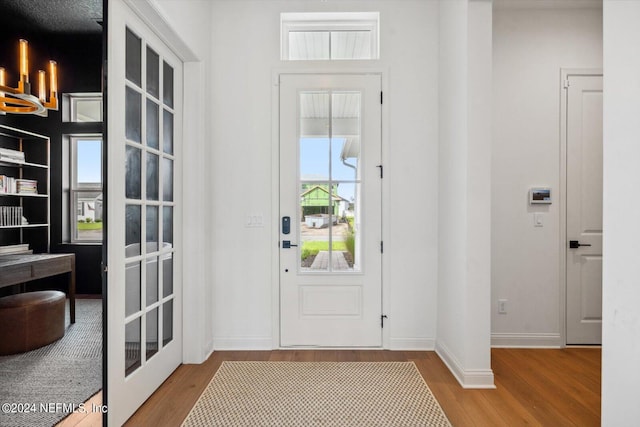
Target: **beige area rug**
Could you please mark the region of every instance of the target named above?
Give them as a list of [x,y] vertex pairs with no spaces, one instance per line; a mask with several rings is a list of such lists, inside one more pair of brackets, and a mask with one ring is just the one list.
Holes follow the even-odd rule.
[[418,426],[452,426],[413,362],[224,362],[219,369],[184,422],[183,426]]

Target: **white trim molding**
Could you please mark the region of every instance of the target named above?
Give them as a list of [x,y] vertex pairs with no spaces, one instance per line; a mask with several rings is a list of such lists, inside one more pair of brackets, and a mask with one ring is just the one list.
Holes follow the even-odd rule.
[[445,345],[440,342],[436,344],[436,353],[445,364],[464,389],[495,389],[496,387],[494,383],[494,375],[492,369],[464,369],[454,355],[449,351]]
[[436,347],[436,342],[435,338],[424,337],[418,338],[408,337],[410,338],[389,338],[389,342],[388,349],[394,351],[434,351]]
[[273,339],[271,336],[265,337],[256,337],[249,336],[245,337],[214,337],[213,344],[214,351],[257,350],[273,350]]
[[560,333],[491,333],[491,346],[494,348],[563,348],[563,341]]

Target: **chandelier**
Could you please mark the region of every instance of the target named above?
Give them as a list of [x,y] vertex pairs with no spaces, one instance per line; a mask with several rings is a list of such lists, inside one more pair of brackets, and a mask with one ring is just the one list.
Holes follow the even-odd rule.
[[55,61],[49,61],[49,99],[47,102],[46,72],[42,70],[38,70],[38,97],[31,94],[31,87],[29,79],[28,43],[25,39],[20,39],[19,44],[19,79],[17,88],[9,87],[6,82],[7,77],[5,68],[0,67],[0,114],[12,113],[17,114],[35,114],[41,116],[47,116],[47,110],[58,110],[57,87],[57,70]]

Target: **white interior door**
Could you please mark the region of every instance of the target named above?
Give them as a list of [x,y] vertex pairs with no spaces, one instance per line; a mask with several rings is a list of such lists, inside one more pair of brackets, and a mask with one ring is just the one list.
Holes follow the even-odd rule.
[[602,151],[602,125],[603,109],[602,76],[592,75],[570,75],[567,96],[567,252],[566,260],[567,302],[567,344],[600,344],[602,325],[602,204],[603,184]]
[[108,116],[107,153],[108,169],[107,206],[108,218],[107,253],[108,257],[107,290],[107,377],[106,400],[108,407],[108,425],[120,426],[148,398],[182,361],[182,331],[181,238],[179,225],[181,220],[180,177],[180,154],[182,127],[182,64],[168,48],[137,16],[122,0],[109,1],[108,32]]
[[280,270],[281,346],[364,347],[381,347],[381,172],[381,77],[377,75],[281,75],[280,80]]

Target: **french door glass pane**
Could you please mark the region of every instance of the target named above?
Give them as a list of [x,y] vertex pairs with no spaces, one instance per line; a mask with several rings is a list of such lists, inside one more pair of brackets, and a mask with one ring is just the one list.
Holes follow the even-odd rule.
[[125,329],[125,376],[129,375],[141,366],[141,320],[139,317],[126,324]]
[[158,155],[147,152],[146,183],[146,196],[147,200],[158,200],[159,196],[159,159]]
[[173,260],[172,253],[168,253],[161,256],[162,261],[163,277],[162,281],[163,285],[163,298],[168,296],[173,293]]
[[169,300],[163,304],[163,346],[167,345],[173,338],[173,300]]
[[141,309],[141,271],[140,262],[126,264],[125,269],[125,316],[129,316],[135,313]]
[[158,250],[159,218],[159,208],[156,206],[146,206],[146,232],[147,252],[154,252]]
[[139,200],[141,197],[141,150],[135,147],[127,145],[126,150],[125,168],[126,172],[125,191],[125,197],[128,199],[134,199]]
[[162,235],[164,244],[170,244],[167,246],[172,246],[173,242],[173,208],[169,206],[165,206],[163,209],[163,231]]
[[126,31],[126,39],[125,50],[126,48],[125,73],[126,79],[134,83],[139,86],[141,85],[141,39],[128,29]]
[[158,341],[159,337],[158,332],[158,308],[155,308],[146,314],[146,359],[148,360],[157,353],[159,348]]
[[173,154],[173,114],[165,109],[163,115],[163,151],[168,154]]
[[146,88],[148,93],[153,96],[157,99],[159,98],[159,58],[158,54],[149,47],[147,47],[146,66],[146,78],[147,76],[146,84]]
[[153,304],[158,301],[158,258],[159,257],[155,256],[151,258],[147,258],[146,263],[146,280],[145,284],[146,288],[146,305],[147,307]]
[[126,246],[125,251],[125,256],[128,257],[136,256],[141,254],[141,206],[137,205],[127,205],[125,213],[126,217],[125,234],[126,238],[125,239]]
[[164,104],[170,107],[173,107],[174,97],[174,88],[173,69],[170,65],[163,61],[163,100]]
[[173,160],[166,158],[162,158],[163,168],[162,177],[163,187],[163,201],[173,201]]
[[159,145],[159,106],[154,101],[147,99],[146,124],[147,134],[146,138],[148,146],[152,148],[158,149]]
[[126,138],[131,141],[136,142],[141,142],[141,129],[142,105],[141,94],[128,87],[126,88],[125,111],[125,124]]

